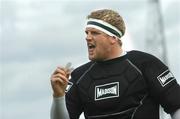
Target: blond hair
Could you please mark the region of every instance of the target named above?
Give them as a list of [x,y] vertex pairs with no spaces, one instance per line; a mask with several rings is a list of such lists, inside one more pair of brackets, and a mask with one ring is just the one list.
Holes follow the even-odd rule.
[[125,25],[123,18],[116,12],[116,11],[108,9],[103,9],[99,10],[96,10],[90,13],[91,14],[87,16],[87,19],[91,19],[90,18],[102,20],[110,24],[115,27],[120,31],[122,32],[122,37],[125,33],[125,28],[126,30]]

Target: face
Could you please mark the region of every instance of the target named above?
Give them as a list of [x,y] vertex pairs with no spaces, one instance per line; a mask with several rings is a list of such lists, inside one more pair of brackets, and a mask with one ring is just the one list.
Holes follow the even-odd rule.
[[85,33],[86,31],[86,38],[88,50],[89,59],[93,61],[103,61],[108,59],[111,53],[111,43],[110,36],[109,36],[103,32],[97,29],[93,28],[86,28]]

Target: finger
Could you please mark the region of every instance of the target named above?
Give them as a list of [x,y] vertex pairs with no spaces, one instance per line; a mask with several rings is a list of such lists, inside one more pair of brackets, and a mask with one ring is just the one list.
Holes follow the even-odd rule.
[[67,82],[66,82],[60,78],[53,78],[51,81],[52,84],[55,85],[53,84],[57,84],[60,85],[58,84],[63,85],[67,85]]
[[51,85],[54,86],[58,85],[63,87],[67,85],[69,83],[65,81],[60,78],[54,78],[52,79],[51,80]]
[[72,71],[72,68],[68,69],[59,67],[58,69],[59,69],[58,73],[60,73],[68,78]]
[[61,77],[61,75],[67,78],[68,80],[69,76],[68,73],[62,70],[61,70],[56,74],[53,76],[57,77],[55,76],[60,77]]
[[64,75],[59,73],[55,75],[52,75],[52,79],[55,78],[59,78],[64,81],[67,82],[68,82],[68,78]]
[[54,71],[53,75],[58,73],[66,75],[66,73],[64,69],[60,67],[56,67],[58,68]]

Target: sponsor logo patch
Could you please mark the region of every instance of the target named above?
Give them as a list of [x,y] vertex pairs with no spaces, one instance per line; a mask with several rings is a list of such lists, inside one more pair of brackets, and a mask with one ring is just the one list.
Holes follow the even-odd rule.
[[112,82],[114,83],[110,83],[102,85],[95,86],[95,100],[101,100],[111,98],[119,97],[119,82]]
[[173,80],[175,79],[172,73],[168,70],[165,71],[156,78],[158,79],[160,83],[163,87],[169,83]]
[[68,84],[66,88],[65,92],[68,92],[69,91],[73,84],[72,82],[68,82]]

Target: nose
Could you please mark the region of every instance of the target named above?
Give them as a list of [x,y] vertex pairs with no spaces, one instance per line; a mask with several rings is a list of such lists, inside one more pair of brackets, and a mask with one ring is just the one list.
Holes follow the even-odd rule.
[[92,33],[86,33],[86,41],[91,41],[93,38],[94,37],[90,34]]

